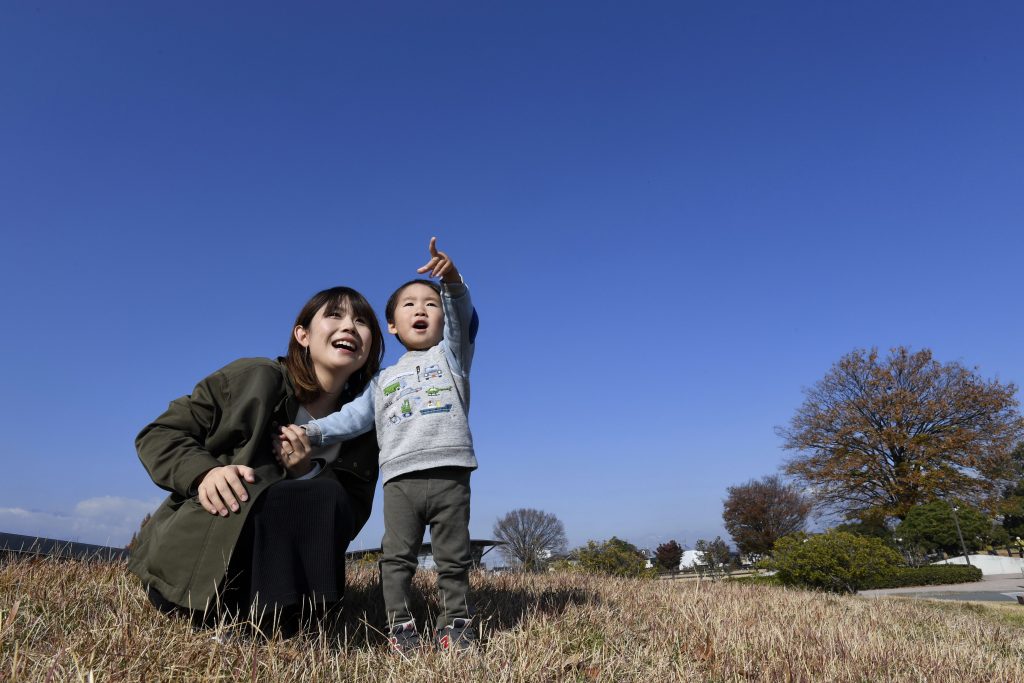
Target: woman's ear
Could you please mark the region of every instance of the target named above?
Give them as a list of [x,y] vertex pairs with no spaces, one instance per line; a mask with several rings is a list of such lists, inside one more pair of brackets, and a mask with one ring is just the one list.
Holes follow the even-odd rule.
[[309,343],[308,332],[302,325],[296,325],[293,330],[293,334],[297,342],[302,346],[308,348]]

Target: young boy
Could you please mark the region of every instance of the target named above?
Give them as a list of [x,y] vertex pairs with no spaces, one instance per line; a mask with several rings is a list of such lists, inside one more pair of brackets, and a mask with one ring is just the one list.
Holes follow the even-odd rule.
[[383,484],[385,533],[382,543],[381,576],[390,640],[395,649],[404,653],[420,646],[420,638],[407,602],[425,528],[429,524],[443,610],[436,620],[436,644],[443,649],[468,649],[476,638],[466,597],[471,559],[469,530],[470,502],[470,472],[478,467],[468,422],[470,372],[478,321],[466,286],[450,257],[436,249],[436,237],[429,244],[431,260],[416,272],[441,278],[441,284],[419,278],[401,285],[388,300],[385,313],[389,330],[408,350],[395,364],[382,370],[361,395],[335,413],[303,425],[313,447],[350,439],[376,426]]

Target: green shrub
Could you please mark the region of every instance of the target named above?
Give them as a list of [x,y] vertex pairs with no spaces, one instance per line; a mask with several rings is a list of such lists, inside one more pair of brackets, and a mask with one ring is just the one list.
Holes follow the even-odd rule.
[[656,570],[645,570],[646,559],[636,546],[614,536],[610,539],[603,542],[588,541],[587,545],[573,552],[578,560],[578,567],[586,572],[605,574],[616,576],[643,577],[652,577],[656,575]]
[[920,567],[900,567],[891,575],[866,584],[860,589],[892,588],[914,586],[939,585],[980,581],[983,575],[980,569],[974,566],[950,564],[952,565],[932,565]]
[[902,563],[899,553],[877,538],[864,537],[841,531],[830,531],[824,534],[809,536],[801,533],[784,537],[775,544],[772,558],[766,563],[767,567],[776,571],[778,579],[785,585],[804,587],[842,593],[853,592],[893,575]]
[[[961,549],[954,513],[949,502],[942,500],[936,500],[925,504],[913,506],[895,530],[896,534],[909,543],[916,544],[929,551],[940,549],[948,553],[958,553]],[[957,517],[964,542],[968,551],[977,551],[997,538],[993,531],[993,522],[982,512],[961,503],[957,509]]]

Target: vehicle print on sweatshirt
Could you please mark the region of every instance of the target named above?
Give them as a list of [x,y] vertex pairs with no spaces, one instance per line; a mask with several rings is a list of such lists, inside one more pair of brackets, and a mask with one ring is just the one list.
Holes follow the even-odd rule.
[[432,397],[439,395],[442,392],[452,390],[452,386],[448,386],[440,387],[431,387],[426,389],[425,394]]
[[396,392],[409,386],[409,379],[415,374],[411,372],[406,372],[392,378],[382,389],[382,393],[384,397],[390,396]]
[[418,396],[412,395],[403,399],[396,399],[392,402],[397,405],[393,412],[387,417],[386,424],[389,426],[395,426],[409,419],[413,419],[416,415],[418,409],[424,400]]
[[399,392],[397,398],[403,398],[411,394],[417,393],[422,390],[422,387],[407,387]]
[[443,377],[443,374],[438,364],[433,364],[425,367],[423,375],[423,381],[427,381],[431,379],[439,379]]
[[428,401],[426,405],[422,408],[419,411],[421,415],[425,415],[441,413],[447,413],[451,411],[452,407],[451,403],[441,405],[440,401]]

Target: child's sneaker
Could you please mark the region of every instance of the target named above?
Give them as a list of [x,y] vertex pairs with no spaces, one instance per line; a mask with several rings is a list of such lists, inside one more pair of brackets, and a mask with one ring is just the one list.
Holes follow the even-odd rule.
[[455,618],[452,624],[437,630],[435,639],[435,643],[441,651],[464,651],[472,649],[477,641],[477,635],[471,624],[471,619]]
[[394,626],[389,639],[390,646],[394,652],[401,654],[408,654],[418,650],[421,646],[421,640],[416,628],[415,621],[411,621]]

